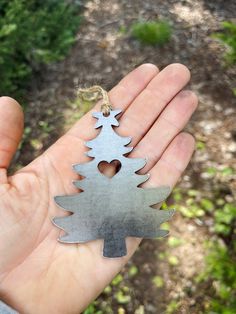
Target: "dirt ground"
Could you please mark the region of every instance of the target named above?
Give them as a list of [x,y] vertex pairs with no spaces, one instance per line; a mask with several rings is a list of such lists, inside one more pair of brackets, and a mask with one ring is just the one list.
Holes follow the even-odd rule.
[[[26,164],[45,149],[61,135],[74,119],[78,118],[84,113],[85,109],[77,107],[74,103],[76,87],[98,84],[108,89],[115,85],[124,75],[138,65],[147,62],[155,63],[160,69],[172,62],[180,62],[188,66],[192,74],[190,86],[199,96],[200,106],[187,128],[195,137],[201,148],[197,150],[181,182],[178,187],[185,191],[189,189],[201,190],[204,195],[211,194],[214,187],[221,186],[229,200],[235,194],[235,176],[213,179],[206,169],[213,167],[217,169],[226,167],[236,168],[236,138],[235,123],[236,113],[235,106],[236,99],[231,90],[236,87],[236,67],[224,67],[223,58],[225,49],[210,35],[221,28],[220,23],[225,20],[232,20],[236,11],[236,1],[196,1],[191,0],[181,1],[170,0],[166,1],[149,0],[145,1],[105,0],[86,1],[84,7],[84,19],[78,33],[76,44],[64,61],[46,68],[34,78],[27,96],[28,100],[26,115],[26,134],[25,141],[17,157],[18,166]],[[122,283],[113,285],[98,299],[96,307],[104,313],[202,313],[210,297],[211,284],[198,284],[195,278],[204,269],[205,241],[211,237],[211,217],[189,219],[178,213],[170,224],[170,236],[182,239],[181,245],[169,245],[168,239],[157,241],[144,241],[132,260],[122,272]],[[130,36],[129,31],[131,24],[138,20],[154,20],[156,19],[166,19],[172,24],[173,30],[172,40],[161,48],[142,45]],[[122,298],[128,292],[130,298]],[[125,33],[120,30],[127,29]]]

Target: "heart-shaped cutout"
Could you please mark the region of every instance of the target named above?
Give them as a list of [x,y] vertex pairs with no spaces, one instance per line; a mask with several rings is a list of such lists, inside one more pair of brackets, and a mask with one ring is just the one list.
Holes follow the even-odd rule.
[[120,171],[121,167],[121,162],[118,160],[112,160],[110,163],[106,161],[103,161],[98,164],[98,168],[100,172],[100,173],[109,178],[111,178],[117,174]]

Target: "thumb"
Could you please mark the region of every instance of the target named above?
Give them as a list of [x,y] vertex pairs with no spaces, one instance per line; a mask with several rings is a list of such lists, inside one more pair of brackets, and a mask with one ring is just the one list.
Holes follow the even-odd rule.
[[13,99],[9,97],[3,96],[5,97],[0,97],[0,170],[7,169],[12,159],[12,158],[16,151],[20,141],[22,137],[24,121],[23,112],[21,106]]

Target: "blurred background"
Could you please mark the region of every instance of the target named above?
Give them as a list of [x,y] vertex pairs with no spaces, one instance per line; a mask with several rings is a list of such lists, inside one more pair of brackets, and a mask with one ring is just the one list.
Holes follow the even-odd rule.
[[91,103],[81,101],[76,95],[76,88],[98,84],[109,90],[128,72],[142,63],[149,62],[156,64],[160,69],[172,62],[181,62],[191,69],[192,77],[190,87],[199,96],[200,104],[187,129],[196,137],[196,152],[182,180],[174,190],[166,206],[176,207],[176,217],[164,227],[170,229],[170,236],[162,240],[144,241],[130,262],[105,290],[100,297],[85,310],[84,314],[131,313],[139,314],[150,313],[211,313],[236,314],[236,239],[235,235],[236,221],[236,107],[236,2],[232,0],[185,0],[180,1],[170,0],[108,0],[81,1],[77,0],[0,0],[0,94],[15,97],[24,106],[26,121],[25,134],[15,158],[14,170],[25,165],[42,152],[91,107]]

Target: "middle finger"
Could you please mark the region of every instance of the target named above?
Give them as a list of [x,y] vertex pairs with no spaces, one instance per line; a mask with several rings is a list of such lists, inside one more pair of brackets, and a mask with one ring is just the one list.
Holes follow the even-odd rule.
[[135,100],[122,116],[119,121],[120,122],[120,126],[117,131],[121,136],[132,136],[132,146],[135,146],[140,140],[144,136],[163,110],[174,97],[188,82],[190,78],[190,72],[183,64],[171,64],[162,70],[147,86],[144,90]]

